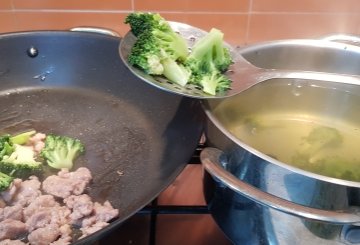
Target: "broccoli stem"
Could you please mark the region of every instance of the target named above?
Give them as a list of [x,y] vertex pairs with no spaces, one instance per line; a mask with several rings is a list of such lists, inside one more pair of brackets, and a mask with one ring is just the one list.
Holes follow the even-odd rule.
[[189,51],[185,39],[171,29],[165,32],[166,31],[156,30],[156,29],[152,31],[152,33],[158,40],[161,47],[166,53],[171,55],[171,57],[175,60],[185,60],[188,55]]
[[14,144],[17,144],[22,145],[26,143],[29,139],[32,136],[37,132],[34,130],[29,130],[31,131],[27,131],[10,137],[10,141]]
[[195,43],[189,56],[191,58],[197,59],[198,60],[202,60],[204,56],[208,54],[209,52],[212,53],[215,46],[216,47],[222,47],[223,45],[223,33],[217,29],[213,28],[208,34]]
[[188,70],[183,66],[178,64],[177,62],[170,58],[166,58],[162,60],[163,69],[164,67],[163,75],[171,81],[172,81],[182,86],[185,86],[189,81],[189,79],[191,75],[190,71]]

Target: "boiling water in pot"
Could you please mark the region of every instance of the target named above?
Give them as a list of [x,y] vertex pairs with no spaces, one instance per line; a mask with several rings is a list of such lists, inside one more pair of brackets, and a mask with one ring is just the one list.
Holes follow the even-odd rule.
[[336,126],[336,128],[331,125],[331,118],[328,119],[328,123],[322,121],[324,118],[317,118],[316,115],[312,116],[306,115],[306,118],[302,118],[298,115],[288,115],[266,114],[243,119],[240,123],[230,126],[229,130],[240,139],[254,148],[281,161],[295,166],[305,170],[332,177],[356,181],[360,181],[360,160],[358,156],[358,148],[360,144],[360,133],[359,129],[344,122]]
[[298,94],[292,93],[293,85],[279,82],[273,86],[260,86],[234,98],[220,102],[215,108],[214,113],[229,132],[246,144],[259,151],[289,165],[311,172],[326,176],[353,181],[360,181],[360,156],[359,152],[360,140],[360,125],[357,111],[360,100],[357,94],[344,93],[343,91],[311,86],[302,86]]

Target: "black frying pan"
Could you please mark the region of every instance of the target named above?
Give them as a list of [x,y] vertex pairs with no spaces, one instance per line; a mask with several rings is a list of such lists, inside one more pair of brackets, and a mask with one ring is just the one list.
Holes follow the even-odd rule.
[[75,169],[80,166],[86,166],[91,170],[94,177],[93,182],[88,191],[93,199],[101,202],[107,199],[120,211],[120,217],[105,229],[77,242],[79,244],[88,244],[102,237],[155,198],[158,194],[170,184],[181,171],[191,156],[199,140],[202,130],[203,113],[199,101],[175,95],[158,90],[134,77],[121,62],[118,53],[119,38],[99,34],[71,32],[50,32],[9,33],[0,37],[0,131],[11,133],[33,128],[46,133],[54,133],[76,137],[83,141],[86,147],[86,154],[78,160]]

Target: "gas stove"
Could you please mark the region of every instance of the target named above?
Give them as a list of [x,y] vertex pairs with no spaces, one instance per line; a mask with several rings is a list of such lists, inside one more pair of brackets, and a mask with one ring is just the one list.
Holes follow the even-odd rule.
[[179,244],[196,245],[209,245],[213,244],[220,245],[230,245],[231,243],[225,236],[215,223],[209,212],[203,197],[202,184],[202,179],[203,169],[200,163],[199,155],[205,144],[199,144],[192,157],[183,171],[173,183],[155,199],[131,218],[126,221],[116,230],[95,244],[98,245],[113,245],[126,244],[149,245],[175,245]]

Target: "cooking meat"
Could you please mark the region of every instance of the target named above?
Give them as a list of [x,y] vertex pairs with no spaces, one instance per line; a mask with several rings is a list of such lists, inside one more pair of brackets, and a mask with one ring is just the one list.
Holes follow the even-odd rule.
[[45,143],[44,143],[46,136],[46,134],[40,133],[36,133],[36,134],[31,137],[30,136],[29,142],[28,140],[29,145],[33,146],[34,151],[35,151],[38,155],[45,146]]
[[23,219],[23,208],[21,205],[17,204],[18,205],[11,206],[7,206],[3,208],[0,208],[0,221],[2,221],[6,219],[9,219],[22,221]]
[[72,224],[76,224],[80,219],[92,213],[94,206],[94,204],[91,199],[87,194],[83,194],[78,196],[72,195],[64,199],[64,204],[65,202],[66,206],[72,210],[72,212],[70,215],[71,222]]
[[39,228],[42,228],[50,224],[51,222],[51,211],[50,209],[46,209],[37,212],[30,217],[30,218],[26,220],[26,224],[25,222],[28,231],[31,232]]
[[63,178],[67,178],[80,181],[85,181],[83,182],[89,183],[92,178],[91,173],[89,169],[84,167],[81,167],[76,170],[77,171],[69,172],[68,169],[63,169],[60,171],[59,171],[58,175]]
[[53,195],[57,197],[66,198],[72,195],[79,195],[84,192],[85,188],[92,178],[91,173],[88,168],[83,167],[79,167],[75,172],[69,172],[68,169],[62,169],[57,175],[53,175],[48,177],[44,180],[42,188],[47,193]]
[[30,176],[28,180],[22,181],[20,184],[17,188],[15,193],[12,198],[11,203],[14,204],[19,204],[23,206],[25,206],[29,204],[37,197],[41,195],[41,193],[40,189],[41,183],[38,178],[38,177],[34,176]]
[[1,196],[0,194],[0,208],[4,208],[6,206],[6,202],[4,200]]
[[[58,242],[58,244],[65,244],[70,240],[71,242],[71,230],[69,224],[69,216],[71,212],[70,209],[65,206],[61,206],[58,202],[56,202],[53,196],[49,195],[43,195],[36,198],[24,211],[26,219],[26,226],[29,232],[35,232],[32,239],[36,240],[37,234],[36,230],[47,227],[50,225],[60,231],[57,238],[59,235],[62,243]],[[42,231],[47,232],[47,229]],[[53,235],[50,233],[50,237]]]
[[85,194],[78,196],[73,195],[63,200],[70,209],[74,212],[70,216],[72,224],[76,225],[81,226],[81,230],[83,234],[82,237],[84,237],[97,231],[108,225],[109,225],[109,221],[118,216],[119,213],[118,210],[113,208],[111,204],[107,201],[102,205],[97,202],[93,203],[88,195]]
[[35,211],[26,221],[26,225],[29,232],[39,228],[42,228],[50,224],[53,224],[58,226],[59,227],[69,222],[69,218],[68,218],[71,212],[67,207],[58,205],[57,206],[49,207],[42,207]]
[[6,239],[16,239],[21,236],[27,233],[26,226],[23,222],[16,220],[8,219],[6,219],[0,222],[0,241]]
[[1,241],[0,240],[0,245],[25,245],[27,244],[19,240],[14,240],[6,239]]
[[71,239],[73,238],[69,237],[66,239],[60,238],[57,240],[49,244],[52,245],[67,245],[71,244]]
[[69,209],[65,206],[61,206],[55,209],[52,209],[52,217],[51,222],[52,224],[56,224],[59,226],[63,226],[61,225],[68,224],[69,222],[69,216],[71,213],[70,209]]
[[[26,244],[17,239],[25,238],[26,234],[30,245],[67,245],[71,243],[72,239],[72,225],[79,226],[82,233],[82,238],[101,229],[109,224],[109,221],[118,216],[118,210],[113,208],[109,201],[106,201],[102,204],[92,201],[90,195],[82,194],[92,178],[90,171],[86,167],[82,167],[73,172],[69,172],[66,168],[59,171],[57,175],[53,175],[46,178],[42,184],[37,177],[32,176],[27,180],[15,179],[8,190],[1,193],[2,200],[4,205],[0,206],[0,245],[14,244],[15,245]],[[42,195],[42,189],[46,194]]]
[[80,237],[83,238],[107,226],[108,225],[110,224],[106,222],[98,222],[90,226],[81,228],[82,234],[84,234]]
[[114,209],[110,203],[109,201],[105,201],[103,205],[102,205],[99,203],[95,202],[94,207],[94,215],[96,218],[97,223],[99,221],[108,222],[114,218],[118,216],[119,212],[118,209]]
[[5,191],[1,192],[1,196],[3,200],[4,201],[8,204],[10,204],[12,200],[16,194],[17,190],[20,188],[22,181],[22,180],[17,178],[15,179],[14,179],[9,188]]
[[56,199],[51,195],[41,195],[36,198],[24,209],[24,213],[25,219],[27,219],[38,211],[44,208],[50,208],[60,206],[60,204],[54,200]]
[[97,227],[101,226],[104,227],[105,223],[109,222],[109,221],[118,216],[119,212],[118,209],[114,209],[110,203],[111,202],[105,201],[103,205],[97,202],[94,203],[94,207],[93,211],[90,216],[86,217],[83,219],[81,224],[82,228],[93,227]]
[[28,239],[31,245],[48,245],[58,239],[61,234],[60,228],[56,225],[54,224],[50,224],[52,225],[47,225],[46,227],[40,228],[33,231],[28,235]]
[[65,224],[59,228],[61,233],[60,238],[50,244],[51,245],[67,245],[71,243],[72,239],[71,235],[72,231],[70,226],[69,224]]
[[24,214],[26,222],[27,228],[30,231],[43,227],[49,224],[55,224],[61,226],[69,222],[69,214],[72,212],[68,208],[64,206],[60,206],[59,202],[56,202],[53,196],[49,195],[41,195],[34,200],[29,206],[24,209]]

